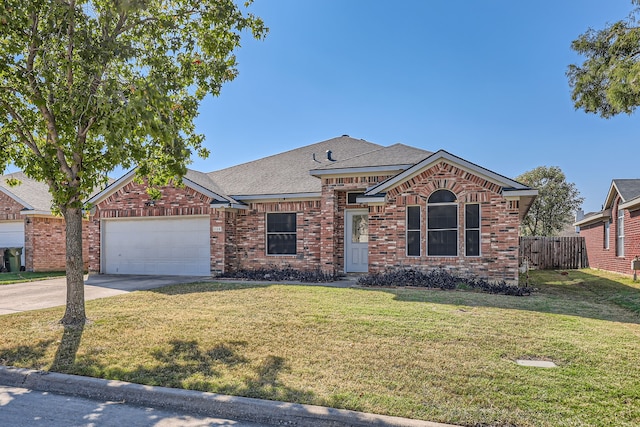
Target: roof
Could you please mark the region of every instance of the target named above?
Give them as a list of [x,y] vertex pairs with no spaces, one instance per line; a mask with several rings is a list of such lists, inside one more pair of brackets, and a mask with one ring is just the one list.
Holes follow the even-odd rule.
[[[0,179],[0,190],[24,206],[26,209],[47,212],[51,212],[53,201],[46,184],[32,179],[28,177],[21,171],[4,175]],[[11,187],[7,182],[8,179],[16,179],[20,181],[20,184]]]
[[[283,194],[294,194],[321,193],[321,180],[309,174],[310,170],[336,164],[348,159],[383,148],[377,144],[343,135],[343,136],[331,139],[253,161],[209,173],[208,176],[222,189],[224,193],[232,197]],[[331,151],[331,161],[327,157],[327,151]]]
[[623,202],[627,202],[640,196],[640,179],[614,179],[612,182],[612,187],[615,186]]
[[314,172],[331,171],[354,168],[361,169],[365,169],[373,167],[388,167],[392,170],[403,170],[421,161],[433,153],[428,151],[398,143],[387,147],[383,147],[345,159],[326,164],[312,170],[312,175]]

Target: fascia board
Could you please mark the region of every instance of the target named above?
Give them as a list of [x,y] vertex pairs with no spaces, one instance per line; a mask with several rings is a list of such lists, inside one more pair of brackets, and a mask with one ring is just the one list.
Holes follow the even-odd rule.
[[538,190],[536,189],[518,190],[507,189],[503,189],[503,196],[508,199],[512,198],[529,197],[534,197],[538,195]]
[[31,205],[14,194],[9,190],[4,187],[0,186],[0,191],[17,202],[23,206],[27,209],[35,209]]
[[247,195],[232,195],[233,199],[240,201],[255,201],[266,200],[270,201],[277,200],[282,200],[299,199],[303,200],[316,199],[321,199],[321,192],[315,192],[313,193],[293,193],[271,194]]
[[88,199],[86,203],[92,204],[96,205],[114,193],[128,183],[133,180],[137,168],[134,168],[118,179],[106,187],[106,188],[89,199]]
[[623,203],[618,204],[619,209],[623,209],[634,210],[640,209],[640,197],[635,197],[637,198],[632,199],[627,202]]
[[614,181],[612,180],[610,187],[605,200],[604,207],[605,208],[609,208],[611,207],[616,195],[620,195],[622,202],[625,202],[620,193]]
[[365,195],[371,195],[370,193],[374,193],[384,192],[405,181],[443,160],[467,171],[483,178],[499,186],[512,188],[516,190],[528,190],[529,188],[516,181],[491,171],[454,155],[443,150],[440,150],[401,173],[389,179],[370,189]]
[[55,215],[50,211],[42,210],[24,209],[20,211],[21,216],[22,215],[29,216],[41,216],[54,217],[58,217],[62,218],[61,216]]
[[200,193],[217,201],[229,203],[236,203],[237,201],[231,198],[220,195],[202,186],[187,178],[183,177],[182,182],[188,187]]
[[386,202],[386,198],[383,194],[383,196],[361,196],[356,198],[357,203],[373,205],[373,204],[377,205],[378,204],[385,204]]
[[604,222],[611,217],[611,210],[607,209],[598,213],[594,215],[591,215],[573,223],[573,226],[580,226],[589,224],[597,222]]
[[385,172],[395,173],[406,170],[414,165],[410,164],[404,164],[402,165],[372,166],[368,167],[360,167],[328,169],[317,169],[309,171],[310,175],[315,176],[340,175],[351,174],[376,173]]
[[216,209],[223,208],[240,209],[244,210],[248,209],[248,206],[243,204],[238,203],[222,202],[216,202],[210,204],[210,207]]

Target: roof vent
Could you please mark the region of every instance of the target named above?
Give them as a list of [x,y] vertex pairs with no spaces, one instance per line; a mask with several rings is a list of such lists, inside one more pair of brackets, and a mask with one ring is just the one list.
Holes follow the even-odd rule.
[[326,152],[327,160],[331,161],[335,161],[334,160],[332,157],[332,152],[331,150],[327,150]]
[[349,137],[349,135],[347,134],[343,134],[342,137]]

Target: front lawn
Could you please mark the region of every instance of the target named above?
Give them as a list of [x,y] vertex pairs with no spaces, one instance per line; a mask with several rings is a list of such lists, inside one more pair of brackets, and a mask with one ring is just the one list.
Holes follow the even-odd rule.
[[0,285],[12,284],[17,283],[26,282],[49,279],[58,277],[65,276],[65,272],[27,272],[23,271],[14,273],[12,272],[0,273]]
[[[322,286],[203,284],[181,285],[86,302],[90,320],[83,331],[64,330],[55,323],[62,317],[62,308],[0,316],[0,364],[57,371],[148,384],[211,391],[221,393],[328,406],[470,426],[638,426],[640,422],[640,285],[617,276],[584,270],[563,275],[558,272],[531,272],[531,283],[540,290],[525,298],[471,292],[409,289],[343,289]],[[559,368],[543,369],[516,365],[516,359],[538,359],[556,362]]]

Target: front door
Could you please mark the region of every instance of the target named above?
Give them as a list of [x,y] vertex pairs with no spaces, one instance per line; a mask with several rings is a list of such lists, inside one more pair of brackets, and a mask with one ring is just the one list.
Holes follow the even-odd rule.
[[345,213],[345,272],[368,272],[368,210],[347,210]]

